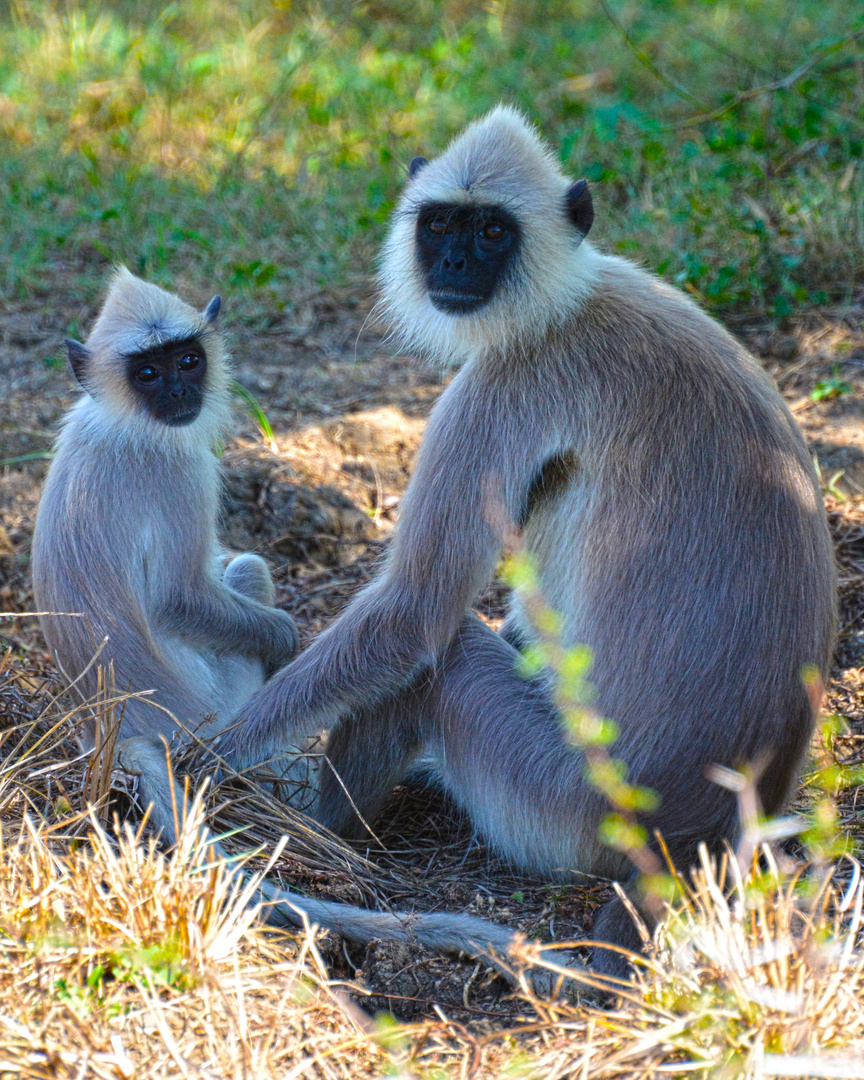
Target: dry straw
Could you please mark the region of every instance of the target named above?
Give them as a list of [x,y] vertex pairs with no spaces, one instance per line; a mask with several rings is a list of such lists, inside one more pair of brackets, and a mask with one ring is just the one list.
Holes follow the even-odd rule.
[[[717,867],[707,857],[682,890],[682,900],[657,933],[653,953],[612,1007],[599,1001],[590,974],[579,968],[546,964],[562,985],[557,999],[538,997],[519,963],[537,962],[530,943],[512,958],[523,1003],[507,1020],[471,1026],[453,1021],[439,1005],[420,1024],[396,1025],[374,1020],[363,1008],[369,989],[329,978],[311,928],[293,935],[268,929],[248,902],[256,884],[215,859],[201,839],[203,801],[195,801],[177,850],[163,854],[138,829],[106,827],[107,794],[104,781],[93,785],[89,760],[78,754],[73,734],[83,710],[63,710],[51,683],[5,658],[0,667],[0,958],[0,1077],[322,1077],[582,1077],[864,1077],[864,956],[860,947],[864,884],[859,864],[851,858],[809,870],[762,842],[759,862],[746,877],[734,858]],[[310,826],[300,827],[286,810],[287,864],[325,880],[335,895],[375,897],[382,887],[373,864]],[[261,813],[259,791],[245,803],[250,821]],[[215,818],[227,814],[224,795],[211,795]],[[258,836],[251,827],[235,841],[248,849]],[[81,804],[84,790],[103,802],[91,811]],[[269,847],[270,831],[258,828]]]

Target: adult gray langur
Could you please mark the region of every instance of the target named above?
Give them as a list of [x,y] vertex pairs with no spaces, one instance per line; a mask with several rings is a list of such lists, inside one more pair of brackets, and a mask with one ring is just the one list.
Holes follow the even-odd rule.
[[[299,640],[292,616],[273,607],[274,590],[266,563],[256,554],[241,555],[227,563],[216,537],[220,481],[215,446],[228,429],[230,365],[216,323],[221,303],[217,296],[201,314],[175,296],[120,269],[114,273],[103,307],[86,342],[66,341],[70,362],[84,393],[64,420],[37,514],[32,556],[34,591],[45,639],[63,671],[86,700],[97,691],[97,664],[91,662],[103,638],[108,639],[97,660],[103,667],[112,662],[117,693],[152,691],[123,701],[118,758],[130,772],[140,773],[144,803],[152,803],[151,824],[170,838],[174,835],[174,806],[166,774],[164,742],[176,732],[175,718],[206,736],[231,719],[243,702],[264,683],[265,673],[292,658]],[[85,741],[95,744],[94,722],[85,727]]]
[[[655,789],[661,803],[642,821],[661,833],[680,868],[690,865],[701,840],[715,850],[739,831],[734,797],[705,776],[708,766],[766,762],[758,787],[767,814],[780,811],[795,781],[815,720],[801,674],[811,664],[826,676],[834,631],[835,590],[832,551],[813,465],[795,422],[765,372],[730,335],[683,294],[623,259],[599,253],[586,239],[594,217],[587,183],[571,182],[517,111],[502,106],[467,128],[436,161],[415,158],[384,249],[381,274],[382,301],[406,347],[460,369],[432,412],[385,565],[328,630],[250,700],[243,724],[219,738],[220,750],[236,768],[269,758],[321,728],[331,728],[328,756],[339,779],[324,770],[317,817],[343,835],[357,834],[377,813],[389,791],[419,760],[431,762],[441,782],[499,854],[527,870],[560,877],[583,871],[628,880],[625,856],[601,844],[597,827],[607,807],[585,778],[581,756],[568,743],[543,679],[527,682],[516,673],[517,648],[536,636],[517,596],[500,636],[466,612],[500,557],[502,518],[516,523],[548,604],[560,614],[563,644],[591,647],[597,709],[620,727],[614,753],[628,764],[630,781]],[[623,904],[615,900],[600,913],[595,936],[614,944],[637,946],[638,938]],[[621,970],[614,953],[604,949],[594,960],[601,969]]]

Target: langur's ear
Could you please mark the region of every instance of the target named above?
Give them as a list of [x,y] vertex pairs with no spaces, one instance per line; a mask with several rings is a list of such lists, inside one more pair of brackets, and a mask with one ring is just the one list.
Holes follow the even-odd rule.
[[571,185],[566,194],[565,199],[566,210],[568,218],[584,238],[589,232],[592,226],[594,218],[593,200],[586,180],[580,179]]
[[87,390],[86,379],[87,369],[91,358],[90,353],[86,346],[75,339],[64,339],[70,364],[77,381],[83,388]]
[[413,158],[409,165],[408,170],[410,178],[413,179],[419,174],[419,172],[429,164],[428,159],[418,155],[417,157]]
[[221,296],[217,294],[211,300],[208,304],[204,312],[204,318],[209,323],[214,323],[220,314],[221,308]]

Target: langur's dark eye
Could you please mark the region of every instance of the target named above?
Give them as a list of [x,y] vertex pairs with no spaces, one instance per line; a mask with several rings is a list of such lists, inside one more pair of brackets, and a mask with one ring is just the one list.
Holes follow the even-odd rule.
[[506,230],[500,223],[492,221],[488,223],[483,227],[481,236],[487,240],[497,242],[504,238]]
[[447,220],[437,217],[430,220],[426,226],[429,231],[437,235],[441,235],[446,233],[448,228]]
[[190,353],[183,356],[178,362],[178,366],[181,371],[191,371],[199,365],[200,361],[200,357],[194,353]]
[[149,383],[154,381],[160,377],[160,373],[156,367],[149,365],[139,368],[136,374],[136,380],[142,383]]

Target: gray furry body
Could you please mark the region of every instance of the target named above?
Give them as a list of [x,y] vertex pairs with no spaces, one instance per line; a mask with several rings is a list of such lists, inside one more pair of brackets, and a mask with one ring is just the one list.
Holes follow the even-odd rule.
[[[123,708],[123,733],[172,736],[177,729],[170,712],[194,727],[206,715],[218,711],[228,718],[264,680],[263,665],[254,636],[258,608],[234,593],[223,579],[225,559],[217,544],[214,525],[218,506],[218,463],[210,448],[159,446],[157,441],[131,446],[101,421],[97,404],[86,400],[65,423],[42,498],[34,548],[34,580],[39,610],[83,613],[83,619],[43,615],[42,627],[50,647],[69,676],[76,677],[86,669],[103,637],[109,638],[100,662],[113,662],[117,691],[154,691],[146,696],[128,699]],[[86,697],[95,692],[96,665],[77,684]],[[226,627],[232,615],[237,625],[232,635]]]
[[[563,644],[591,646],[597,709],[620,725],[614,754],[628,762],[630,779],[658,791],[662,804],[644,823],[661,830],[674,858],[685,868],[703,839],[715,850],[739,830],[734,797],[706,779],[708,765],[768,761],[759,789],[767,813],[779,812],[791,791],[812,732],[813,716],[801,675],[809,665],[827,674],[834,629],[833,554],[814,470],[800,432],[769,379],[735,340],[685,296],[624,260],[599,254],[586,240],[585,185],[571,185],[536,136],[512,110],[500,109],[471,126],[431,165],[419,159],[396,213],[381,272],[384,304],[408,347],[462,367],[433,410],[385,567],[325,633],[251,699],[243,727],[220,737],[220,750],[237,768],[268,759],[322,727],[332,728],[327,754],[342,784],[325,770],[317,816],[343,835],[363,832],[355,810],[372,821],[390,790],[421,759],[432,760],[441,781],[492,845],[517,866],[556,877],[579,871],[629,877],[623,857],[598,842],[598,825],[607,808],[584,778],[582,758],[567,742],[543,681],[526,682],[515,671],[518,654],[509,641],[530,642],[533,631],[516,601],[503,636],[465,613],[491,576],[502,547],[502,519],[518,527],[549,604],[561,615]],[[434,301],[414,239],[429,207],[505,208],[521,231],[496,294],[470,313],[471,289],[457,315]],[[600,916],[597,937],[628,946],[637,942],[623,907],[613,902]],[[461,227],[464,217],[450,210],[432,232]],[[441,294],[452,307],[459,299],[445,282]],[[620,970],[616,960],[600,955],[599,966]]]
[[[70,356],[86,392],[64,420],[39,507],[33,546],[33,581],[44,637],[63,671],[86,701],[97,692],[98,667],[112,665],[116,692],[133,695],[121,703],[120,759],[142,775],[145,799],[153,804],[153,825],[174,836],[172,794],[164,788],[165,748],[180,724],[207,736],[229,722],[244,701],[264,683],[265,665],[276,666],[296,652],[297,632],[290,615],[272,607],[273,589],[266,563],[256,555],[243,555],[228,563],[215,535],[219,501],[219,464],[213,448],[228,426],[228,361],[210,316],[196,312],[175,297],[120,270],[115,275],[104,306],[86,346],[70,342]],[[128,359],[177,340],[196,339],[208,357],[202,406],[194,421],[175,428],[154,419],[142,408],[124,374]],[[92,747],[97,736],[92,722],[84,728],[85,741]]]

